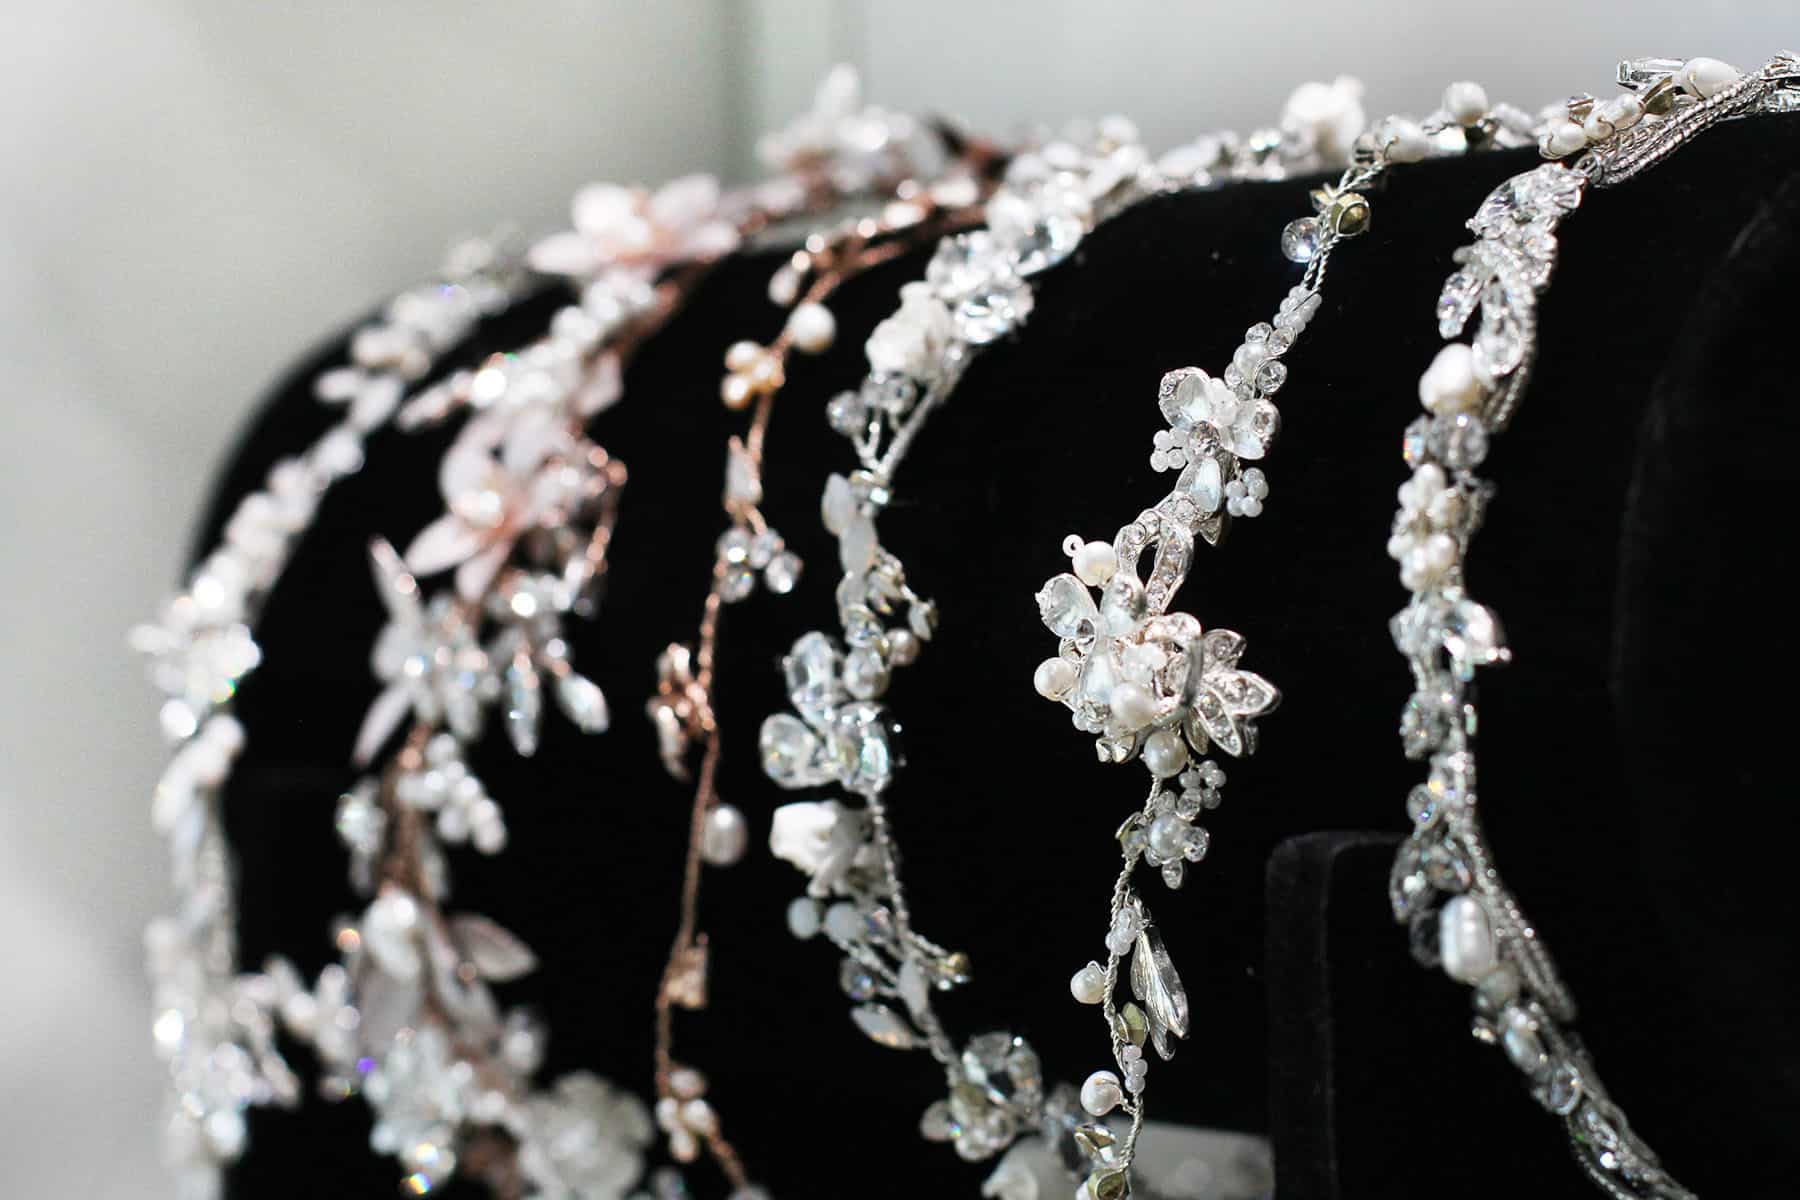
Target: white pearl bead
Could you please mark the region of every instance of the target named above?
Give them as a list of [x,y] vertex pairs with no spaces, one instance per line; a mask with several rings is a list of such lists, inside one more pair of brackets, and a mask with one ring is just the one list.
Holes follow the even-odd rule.
[[1070,982],[1070,991],[1076,1001],[1083,1004],[1100,1004],[1104,996],[1104,971],[1097,962],[1091,961],[1073,975]]
[[728,370],[741,373],[748,371],[761,360],[765,349],[754,341],[740,340],[729,347],[725,356],[725,364]]
[[1439,916],[1440,955],[1445,972],[1452,978],[1465,983],[1475,983],[1494,969],[1498,962],[1496,945],[1486,912],[1476,900],[1466,895],[1459,895],[1445,904]]
[[1610,99],[1599,104],[1595,111],[1607,124],[1613,126],[1615,130],[1628,128],[1636,124],[1643,117],[1643,103],[1635,95],[1625,94]]
[[1033,682],[1038,693],[1047,699],[1059,701],[1065,697],[1075,684],[1078,672],[1073,664],[1060,658],[1050,658],[1040,663],[1034,674]]
[[836,331],[835,320],[830,311],[821,304],[814,302],[805,302],[796,307],[789,316],[788,329],[794,346],[803,353],[812,354],[821,353],[832,345]]
[[1177,734],[1169,730],[1160,730],[1147,738],[1142,753],[1143,761],[1155,777],[1165,779],[1178,775],[1186,766],[1188,759],[1187,749]]
[[721,803],[716,805],[708,815],[702,832],[701,853],[704,860],[713,866],[729,866],[741,860],[747,846],[748,834],[747,823],[742,813],[732,805]]
[[1603,141],[1616,131],[1610,122],[1605,121],[1601,113],[1596,109],[1582,124],[1584,134],[1589,142],[1597,143]]
[[1139,729],[1151,722],[1156,716],[1156,707],[1154,699],[1144,687],[1131,683],[1122,683],[1113,688],[1107,699],[1112,717],[1126,729]]
[[1115,574],[1118,566],[1116,554],[1112,546],[1102,541],[1088,541],[1073,555],[1073,571],[1082,582],[1091,586],[1102,586]]
[[1167,861],[1181,858],[1186,842],[1186,833],[1190,827],[1187,822],[1171,813],[1163,813],[1151,822],[1147,836],[1148,845],[1158,858]]
[[1546,153],[1552,157],[1561,157],[1577,152],[1587,145],[1587,136],[1581,125],[1569,120],[1559,120],[1552,123],[1542,141],[1542,146]]
[[1476,377],[1472,349],[1466,343],[1454,342],[1443,347],[1421,377],[1419,383],[1419,397],[1424,408],[1434,414],[1447,415],[1472,410],[1478,406],[1481,398],[1481,386]]
[[1118,1077],[1112,1071],[1102,1070],[1093,1073],[1083,1083],[1080,1090],[1080,1101],[1085,1111],[1094,1116],[1102,1116],[1116,1108],[1122,1101],[1123,1095]]
[[1703,57],[1692,59],[1685,63],[1676,77],[1684,89],[1704,99],[1713,97],[1737,81],[1739,73],[1735,67],[1716,59]]
[[1447,114],[1460,125],[1473,125],[1489,112],[1489,102],[1485,90],[1480,84],[1469,81],[1461,81],[1449,85],[1444,95],[1443,104]]
[[1429,152],[1431,142],[1418,123],[1407,118],[1395,117],[1388,121],[1384,130],[1387,158],[1393,163],[1411,163],[1423,160]]
[[798,297],[799,285],[799,275],[791,266],[785,264],[771,276],[768,287],[768,294],[772,303],[784,307],[792,305]]

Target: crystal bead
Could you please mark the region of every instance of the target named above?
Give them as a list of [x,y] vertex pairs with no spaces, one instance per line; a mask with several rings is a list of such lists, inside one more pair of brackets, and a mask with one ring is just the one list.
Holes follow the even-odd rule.
[[881,655],[873,647],[860,647],[850,651],[843,661],[843,673],[844,685],[852,696],[862,700],[876,699],[886,690],[889,680],[889,670]]
[[1553,1062],[1534,1083],[1531,1090],[1533,1096],[1542,1107],[1557,1115],[1566,1116],[1573,1112],[1581,1100],[1583,1093],[1580,1077],[1572,1067],[1565,1063]]
[[759,750],[764,771],[779,786],[787,788],[805,788],[825,783],[833,778],[834,773],[823,759],[819,739],[803,722],[788,714],[773,714],[764,722],[759,735]]
[[1416,828],[1421,829],[1428,828],[1438,820],[1440,813],[1435,796],[1427,785],[1420,784],[1411,789],[1406,800],[1406,809]]
[[846,437],[860,437],[866,432],[870,414],[858,394],[846,391],[835,396],[827,403],[826,412],[828,423],[833,430]]
[[801,715],[815,721],[823,721],[847,696],[840,682],[840,670],[843,660],[835,643],[825,634],[815,631],[800,636],[782,662],[789,699]]
[[721,596],[726,603],[740,602],[753,593],[757,574],[747,566],[728,566],[721,577],[720,588]]
[[1281,252],[1287,259],[1298,264],[1309,263],[1316,255],[1320,247],[1321,233],[1317,219],[1307,217],[1290,222],[1283,230],[1280,239]]
[[876,980],[870,971],[855,959],[845,958],[841,964],[839,976],[840,986],[847,996],[859,1002],[868,1000],[876,994]]
[[784,551],[774,556],[763,573],[765,584],[771,592],[777,595],[785,595],[791,593],[797,585],[802,569],[802,560],[791,551]]
[[893,1049],[912,1049],[921,1044],[920,1038],[912,1028],[891,1009],[884,1005],[869,1003],[851,1010],[852,1020],[865,1035],[878,1044]]

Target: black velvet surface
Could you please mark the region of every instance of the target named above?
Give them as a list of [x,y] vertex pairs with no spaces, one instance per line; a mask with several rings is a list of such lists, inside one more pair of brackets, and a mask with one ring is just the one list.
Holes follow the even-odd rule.
[[[1546,303],[1538,381],[1490,464],[1501,494],[1478,544],[1472,588],[1505,619],[1518,660],[1485,682],[1482,787],[1496,852],[1585,1004],[1586,1032],[1615,1095],[1675,1171],[1706,1196],[1779,1195],[1800,1088],[1785,986],[1796,964],[1782,851],[1796,832],[1783,751],[1794,646],[1781,585],[1790,542],[1777,517],[1792,470],[1786,331],[1795,262],[1794,131],[1769,120],[1718,129],[1639,182],[1593,196],[1565,226],[1565,255]],[[1500,1056],[1468,1039],[1462,989],[1413,965],[1386,911],[1384,837],[1298,838],[1328,830],[1398,831],[1417,766],[1402,759],[1394,729],[1409,682],[1384,626],[1404,598],[1384,549],[1419,372],[1437,348],[1432,302],[1480,197],[1533,156],[1510,154],[1398,170],[1375,201],[1375,229],[1335,258],[1323,310],[1292,354],[1267,512],[1200,557],[1180,606],[1248,636],[1246,663],[1285,690],[1255,758],[1233,764],[1210,855],[1178,894],[1145,884],[1194,1004],[1193,1036],[1148,1092],[1156,1118],[1275,1132],[1283,1199],[1583,1194],[1556,1136]],[[903,468],[882,537],[943,609],[939,636],[890,691],[910,758],[891,800],[919,930],[974,957],[977,978],[942,1008],[956,1031],[1008,1028],[1033,1039],[1053,1076],[1077,1081],[1106,1060],[1098,1017],[1066,999],[1069,973],[1100,951],[1119,820],[1138,803],[1138,774],[1096,764],[1090,744],[1030,688],[1031,668],[1055,648],[1032,602],[1070,531],[1103,539],[1168,488],[1148,467],[1158,377],[1178,365],[1220,370],[1248,324],[1267,318],[1299,272],[1276,252],[1281,226],[1308,211],[1305,181],[1151,200],[1093,234],[1076,259],[1043,277],[1030,324],[979,359]],[[600,419],[599,438],[631,468],[601,620],[572,630],[576,661],[612,698],[615,728],[591,739],[550,718],[539,755],[520,762],[496,730],[473,763],[506,810],[513,844],[495,860],[452,850],[456,907],[487,912],[532,943],[546,965],[502,994],[541,1007],[553,1032],[546,1077],[583,1066],[647,1093],[652,991],[673,926],[688,794],[663,776],[641,708],[661,646],[692,637],[716,535],[724,437],[740,424],[716,402],[724,347],[779,328],[762,290],[778,254],[727,262],[627,373],[626,403]],[[784,704],[776,660],[801,631],[832,629],[833,548],[816,518],[822,479],[853,459],[822,419],[824,400],[861,376],[861,341],[923,264],[915,255],[850,284],[835,303],[841,335],[832,353],[794,364],[771,431],[765,512],[810,565],[797,593],[728,608],[720,666],[724,795],[752,818],[753,853],[705,881],[715,1007],[680,1024],[680,1054],[712,1075],[714,1098],[756,1176],[785,1198],[973,1193],[983,1171],[917,1139],[916,1120],[942,1085],[928,1058],[876,1048],[852,1028],[829,946],[788,937],[782,913],[803,879],[759,849],[778,793],[756,766],[757,725]],[[278,948],[311,970],[328,960],[331,916],[354,908],[330,822],[357,722],[374,692],[366,657],[381,616],[363,562],[371,534],[402,544],[438,510],[433,468],[447,434],[373,438],[369,467],[331,494],[264,614],[265,663],[240,694],[251,745],[226,797],[229,830],[243,862],[241,946],[249,963]],[[296,1113],[258,1113],[231,1196],[389,1195],[397,1172],[367,1151],[364,1106],[311,1103]],[[328,422],[303,385],[330,346],[274,391],[227,468],[201,543],[274,458],[298,449]],[[462,357],[515,345],[548,317],[545,298],[485,327]]]

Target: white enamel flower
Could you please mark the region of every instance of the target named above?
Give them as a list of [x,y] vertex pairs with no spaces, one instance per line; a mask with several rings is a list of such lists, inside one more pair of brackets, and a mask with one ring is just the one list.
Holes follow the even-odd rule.
[[1225,485],[1236,473],[1238,460],[1259,460],[1266,454],[1280,426],[1276,407],[1266,399],[1243,400],[1227,383],[1197,368],[1186,368],[1166,374],[1159,389],[1159,405],[1171,429],[1157,434],[1150,464],[1159,471],[1181,470],[1175,490],[1192,497],[1204,515],[1219,511],[1225,501]]
[[603,184],[589,185],[577,193],[571,207],[573,230],[554,234],[534,244],[529,255],[531,266],[542,272],[588,279],[615,271],[646,278],[677,262],[710,260],[732,252],[739,240],[736,225],[725,216],[719,182],[711,175],[697,174],[675,179],[653,193],[646,188]]

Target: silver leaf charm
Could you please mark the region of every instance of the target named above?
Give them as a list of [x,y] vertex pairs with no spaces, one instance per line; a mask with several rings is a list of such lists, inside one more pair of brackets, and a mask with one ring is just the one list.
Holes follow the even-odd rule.
[[1143,1004],[1149,1018],[1151,1038],[1159,1055],[1166,1060],[1172,1058],[1174,1048],[1169,1036],[1185,1038],[1188,1032],[1189,1005],[1185,990],[1155,926],[1148,923],[1148,913],[1145,909],[1146,925],[1137,937],[1133,952],[1130,977],[1132,993]]

